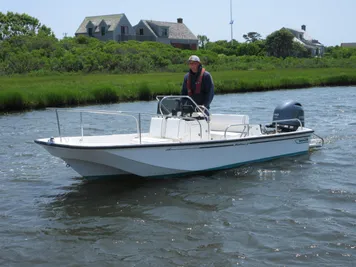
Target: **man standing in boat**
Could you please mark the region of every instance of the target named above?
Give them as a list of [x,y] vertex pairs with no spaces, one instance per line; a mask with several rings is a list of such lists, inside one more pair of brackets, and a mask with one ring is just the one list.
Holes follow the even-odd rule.
[[195,55],[190,56],[188,61],[190,70],[184,77],[184,82],[183,82],[181,94],[190,96],[197,104],[203,106],[207,109],[209,109],[214,96],[214,85],[213,80],[211,74],[202,67],[199,57]]

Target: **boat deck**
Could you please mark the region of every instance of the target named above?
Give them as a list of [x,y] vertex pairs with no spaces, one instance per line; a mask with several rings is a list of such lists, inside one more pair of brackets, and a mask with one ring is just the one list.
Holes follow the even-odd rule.
[[[149,133],[142,133],[141,140],[137,134],[126,134],[112,135],[92,136],[88,136],[80,137],[82,136],[62,137],[58,137],[51,139],[40,139],[40,141],[57,144],[66,145],[80,146],[87,147],[105,147],[126,145],[149,144],[164,144],[188,142],[186,140],[174,138],[170,138],[154,137],[149,135]],[[198,139],[192,141],[208,141],[228,139],[234,139],[243,138],[240,133],[232,132],[226,132],[226,136],[223,131],[211,131],[210,140],[207,140],[207,138]]]

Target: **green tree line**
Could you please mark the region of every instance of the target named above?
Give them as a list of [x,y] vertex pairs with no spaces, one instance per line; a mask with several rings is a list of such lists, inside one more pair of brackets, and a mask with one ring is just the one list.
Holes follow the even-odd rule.
[[206,36],[198,36],[200,47],[199,51],[194,51],[178,49],[171,46],[155,42],[139,42],[135,41],[121,42],[109,41],[103,42],[91,37],[66,37],[60,40],[56,38],[51,29],[28,15],[9,12],[5,14],[0,12],[0,75],[28,74],[37,75],[43,75],[57,73],[78,72],[91,73],[96,72],[121,73],[182,72],[187,70],[186,61],[191,53],[197,54],[201,58],[203,65],[209,65],[209,70],[229,70],[295,68],[328,68],[345,67],[352,68],[356,67],[356,49],[340,47],[327,47],[325,56],[321,58],[312,58],[309,51],[301,45],[293,41],[293,36],[289,31],[282,29],[271,34],[264,39],[256,32],[249,32],[242,37],[247,41],[240,43],[235,40],[210,42]]

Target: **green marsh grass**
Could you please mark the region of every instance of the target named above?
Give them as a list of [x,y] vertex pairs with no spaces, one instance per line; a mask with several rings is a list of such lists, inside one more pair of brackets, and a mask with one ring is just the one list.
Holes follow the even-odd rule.
[[[48,76],[0,76],[0,112],[7,112],[52,107],[73,106],[106,103],[112,103],[139,100],[152,100],[158,95],[173,95],[180,94],[184,73],[151,73],[147,74],[63,74]],[[216,94],[261,91],[281,89],[288,89],[321,86],[339,86],[356,85],[356,74],[353,68],[323,68],[319,69],[291,69],[257,70],[211,71],[214,81]]]

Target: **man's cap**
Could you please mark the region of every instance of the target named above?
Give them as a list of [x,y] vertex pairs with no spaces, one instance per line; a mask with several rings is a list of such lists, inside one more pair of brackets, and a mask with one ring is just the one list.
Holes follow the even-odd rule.
[[191,61],[195,62],[199,62],[200,64],[200,58],[198,57],[199,56],[193,55],[189,57],[188,61],[191,62]]

